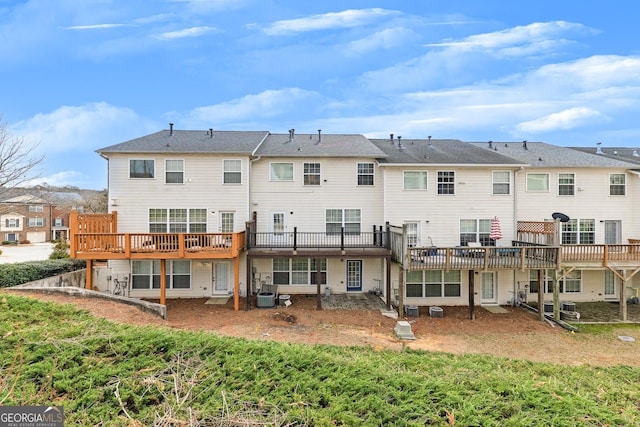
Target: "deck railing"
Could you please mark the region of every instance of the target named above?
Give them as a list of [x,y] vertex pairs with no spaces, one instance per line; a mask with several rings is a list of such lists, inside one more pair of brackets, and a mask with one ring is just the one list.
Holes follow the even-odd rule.
[[532,246],[512,247],[456,247],[442,248],[438,247],[412,248],[407,248],[407,258],[403,263],[406,269],[411,270],[435,269],[450,270],[524,269],[537,269],[558,268],[558,247]]
[[604,267],[610,262],[636,262],[640,263],[640,244],[594,244],[590,245],[565,245],[561,246],[561,260],[563,264],[572,263],[585,263],[592,262],[601,263]]
[[244,232],[239,233],[88,233],[74,234],[70,236],[73,240],[71,256],[79,258],[123,258],[164,257],[189,258],[221,255],[236,256],[244,246]]
[[280,233],[268,232],[257,232],[249,231],[247,249],[290,249],[294,250],[303,249],[326,249],[371,248],[388,248],[387,240],[387,233],[381,229],[375,229],[371,232],[348,232],[343,228],[338,232],[333,233],[321,232],[299,232],[295,226],[293,232],[284,232]]

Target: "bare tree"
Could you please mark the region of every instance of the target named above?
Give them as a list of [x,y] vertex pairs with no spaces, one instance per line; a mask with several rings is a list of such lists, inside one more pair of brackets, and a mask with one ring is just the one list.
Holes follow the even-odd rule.
[[37,144],[29,142],[23,137],[19,137],[12,135],[8,128],[7,123],[3,121],[0,115],[0,201],[5,193],[33,178],[31,175],[36,167],[42,162],[44,156],[38,156],[34,154]]

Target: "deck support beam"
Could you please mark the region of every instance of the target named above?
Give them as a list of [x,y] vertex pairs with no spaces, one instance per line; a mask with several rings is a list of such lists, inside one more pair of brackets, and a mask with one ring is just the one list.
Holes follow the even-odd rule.
[[165,305],[166,305],[166,258],[165,260],[164,258],[160,260],[160,304]]
[[92,290],[93,288],[93,260],[89,259],[87,260],[86,261],[86,281],[85,286],[87,290]]
[[469,292],[469,297],[468,295],[469,302],[469,319],[474,321],[475,317],[475,282],[474,284],[475,278],[475,274],[474,270],[468,270]]

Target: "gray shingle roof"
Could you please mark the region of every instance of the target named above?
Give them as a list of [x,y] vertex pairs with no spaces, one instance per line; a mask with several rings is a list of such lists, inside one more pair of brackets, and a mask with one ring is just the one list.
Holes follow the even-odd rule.
[[386,153],[388,157],[379,162],[383,164],[440,164],[463,165],[499,165],[503,166],[514,165],[518,166],[524,163],[505,156],[501,154],[472,145],[459,140],[449,139],[401,139],[399,148],[397,138],[392,144],[391,139],[371,139],[373,143]]
[[268,131],[213,131],[213,138],[207,130],[174,130],[171,135],[169,130],[165,130],[96,150],[100,154],[119,153],[225,153],[250,154],[268,134]]
[[630,162],[636,164],[640,164],[640,152],[637,148],[625,147],[601,147],[601,154],[598,154],[595,147],[569,147],[572,149],[586,153],[593,154],[606,157],[612,159],[620,160]]
[[321,134],[320,139],[318,134],[298,134],[296,133],[291,141],[289,134],[270,134],[254,155],[269,157],[359,157],[382,158],[386,157],[386,154],[377,148],[372,142],[362,135],[354,134]]
[[531,167],[558,168],[566,167],[605,168],[631,168],[633,165],[620,159],[615,159],[579,151],[568,147],[562,147],[548,144],[541,142],[526,142],[526,149],[524,142],[492,142],[492,148],[489,148],[489,142],[470,142],[469,144],[482,148],[483,150],[495,152],[529,164]]

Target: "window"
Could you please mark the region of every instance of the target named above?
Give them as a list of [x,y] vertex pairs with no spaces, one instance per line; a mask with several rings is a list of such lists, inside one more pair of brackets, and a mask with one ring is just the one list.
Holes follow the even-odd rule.
[[43,206],[41,205],[29,205],[28,210],[30,212],[43,212],[44,210]]
[[493,171],[492,175],[493,179],[493,195],[510,195],[510,179],[511,175],[509,171]]
[[625,185],[626,179],[625,174],[610,174],[609,177],[610,191],[610,195],[625,195]]
[[316,280],[319,279],[320,284],[326,284],[327,268],[327,261],[324,257],[320,261],[319,278],[315,258],[295,258],[291,259],[287,258],[276,258],[272,260],[273,274],[273,285],[316,285]]
[[529,173],[527,176],[527,191],[536,191],[540,192],[545,191],[549,191],[549,174],[544,174]]
[[63,218],[55,218],[54,222],[54,226],[59,227],[63,226],[64,225],[64,221]]
[[304,172],[303,170],[304,178],[304,185],[320,185],[320,181],[321,177],[320,172],[321,168],[320,163],[304,163]]
[[409,247],[414,247],[419,246],[419,222],[406,222],[405,225],[406,225],[407,241]]
[[241,184],[242,180],[242,174],[241,170],[242,166],[242,160],[223,160],[223,182],[226,184]]
[[220,212],[220,222],[219,231],[225,233],[230,233],[234,231],[234,225],[235,227],[234,218],[234,212]]
[[270,180],[273,181],[293,181],[293,163],[271,163],[271,167]]
[[495,246],[495,240],[489,239],[490,231],[491,219],[460,219],[460,246],[468,246],[468,242],[480,242],[482,246]]
[[[151,261],[147,260],[134,260],[132,263],[132,289],[160,289],[160,260]],[[173,261],[168,261],[166,267],[166,283],[167,289],[190,289],[191,275],[191,264],[189,260],[175,260]]]
[[427,190],[427,171],[403,171],[403,190]]
[[442,195],[455,195],[455,171],[438,171],[437,176],[437,194]]
[[129,174],[130,178],[155,178],[155,160],[148,160],[132,159],[128,162],[130,163],[129,168],[130,169]]
[[19,228],[20,226],[20,220],[17,218],[9,218],[5,220],[5,224],[7,228]]
[[558,176],[558,195],[575,195],[575,174],[571,173],[559,173]]
[[568,222],[562,223],[561,238],[562,244],[595,244],[595,219],[570,219]]
[[[581,270],[574,270],[565,277],[559,280],[558,279],[559,293],[581,293]],[[544,293],[553,294],[553,270],[544,270],[542,276],[542,280],[544,284]],[[538,276],[537,271],[533,270],[530,270],[529,277],[529,293],[537,293],[539,289]]]
[[184,160],[166,160],[165,165],[165,182],[168,184],[180,184],[184,183]]
[[149,232],[154,233],[166,233],[167,231],[171,233],[186,233],[184,232],[199,233],[206,232],[207,213],[206,209],[149,209]]
[[331,235],[341,234],[342,227],[344,227],[346,234],[351,234],[355,235],[360,234],[361,222],[361,213],[360,209],[326,209],[326,234]]
[[435,298],[444,297],[461,297],[461,274],[460,270],[452,270],[448,271],[438,270],[427,270],[425,271],[406,271],[405,289],[406,297],[431,297]]
[[45,225],[45,219],[43,218],[28,218],[28,226],[31,227],[41,227]]
[[615,295],[616,291],[615,293],[616,282],[614,273],[610,270],[609,271],[608,269],[604,271],[605,276],[604,279],[604,295],[607,296],[611,296]]
[[374,186],[374,163],[357,163],[357,186]]

